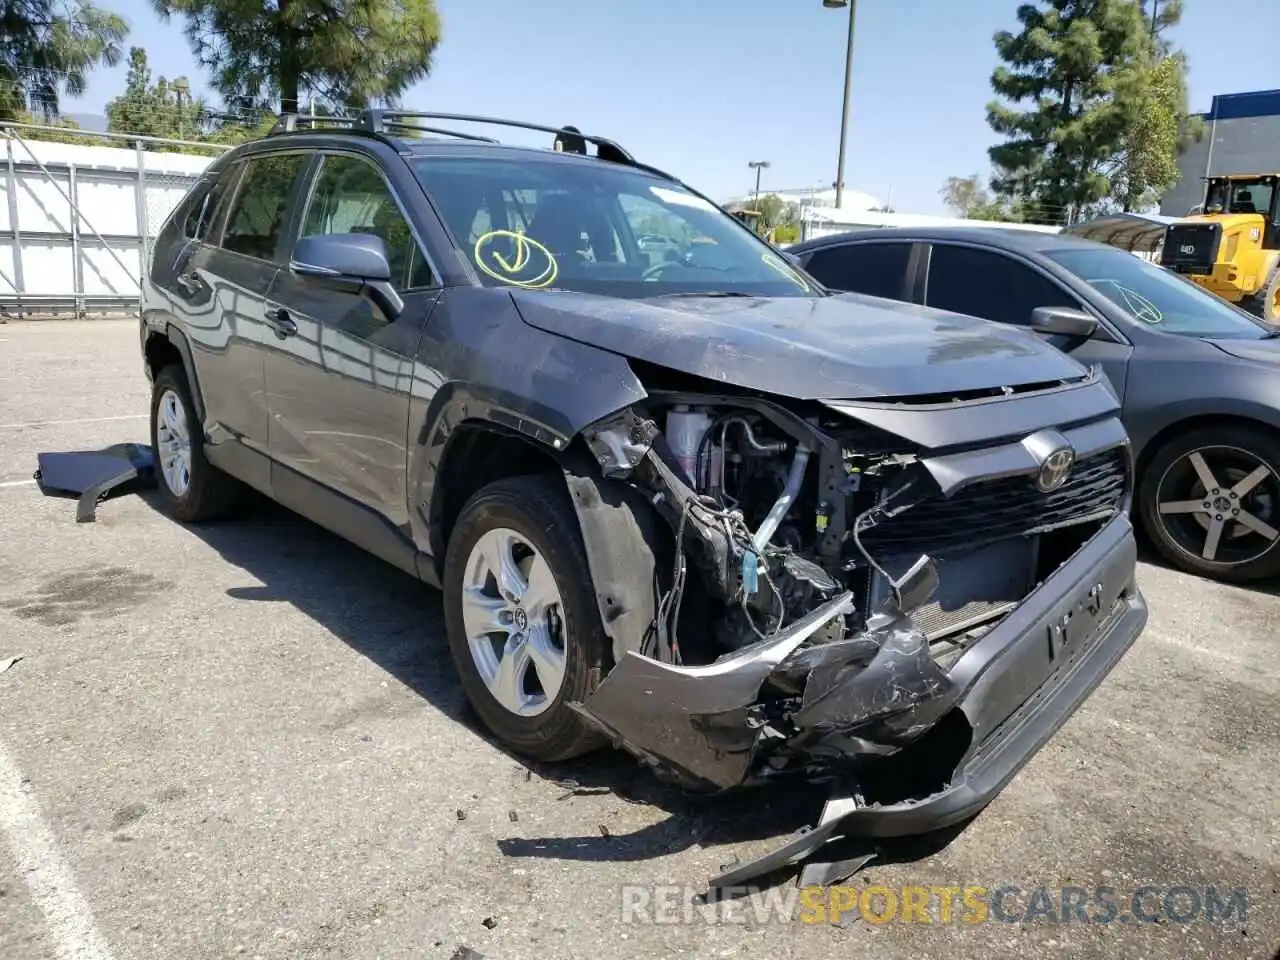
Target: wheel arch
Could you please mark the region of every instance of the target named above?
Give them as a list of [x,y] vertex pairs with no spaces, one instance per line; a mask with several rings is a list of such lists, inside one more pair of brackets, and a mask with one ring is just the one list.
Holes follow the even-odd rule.
[[163,367],[176,363],[182,366],[190,389],[196,418],[202,424],[205,419],[206,412],[189,341],[185,335],[174,323],[162,320],[148,322],[143,343],[143,353],[149,377],[153,380]]
[[475,416],[451,426],[439,454],[420,481],[418,509],[412,512],[414,524],[423,523],[437,582],[443,582],[445,552],[464,506],[475,493],[492,482],[524,475],[553,474],[560,477],[578,519],[600,619],[611,642],[613,663],[630,650],[640,650],[657,613],[660,572],[670,552],[672,535],[665,529],[654,506],[624,481],[605,478],[580,434],[557,449],[511,427]]
[[1145,440],[1135,459],[1135,489],[1142,489],[1147,469],[1156,455],[1171,439],[1179,434],[1202,428],[1231,426],[1261,430],[1280,440],[1280,429],[1275,422],[1253,416],[1243,412],[1224,413],[1201,413],[1170,421]]
[[418,498],[420,511],[425,508],[425,524],[429,545],[438,567],[442,567],[444,554],[450,536],[464,505],[475,492],[492,482],[518,476],[541,473],[563,473],[563,463],[552,447],[540,444],[516,430],[488,419],[474,417],[463,420],[450,429],[436,462],[431,468],[431,476],[421,491],[428,496]]

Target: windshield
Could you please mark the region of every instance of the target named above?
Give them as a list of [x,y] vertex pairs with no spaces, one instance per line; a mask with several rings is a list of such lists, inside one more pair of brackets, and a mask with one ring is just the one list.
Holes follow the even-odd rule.
[[421,157],[412,162],[417,176],[428,192],[455,239],[486,285],[568,290],[630,298],[696,294],[784,297],[821,295],[818,287],[728,214],[679,185],[633,169],[602,162],[582,162],[559,157],[482,158],[472,157]]
[[1223,180],[1215,181],[1211,184],[1205,204],[1205,211],[1252,214],[1257,213],[1265,214],[1270,210],[1274,186],[1270,178],[1249,180]]
[[1241,310],[1170,271],[1124,251],[1101,247],[1097,249],[1066,249],[1045,251],[1045,255],[1085,281],[1136,320],[1156,329],[1180,335],[1249,338],[1257,339],[1267,336],[1267,329]]

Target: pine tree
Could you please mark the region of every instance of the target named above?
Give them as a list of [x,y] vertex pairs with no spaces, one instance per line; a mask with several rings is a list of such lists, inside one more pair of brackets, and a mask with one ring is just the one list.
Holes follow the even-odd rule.
[[297,113],[303,91],[334,104],[357,108],[394,100],[411,84],[427,75],[440,37],[440,20],[433,0],[278,0],[272,4],[242,0],[151,0],[153,6],[164,18],[176,13],[185,19],[187,36],[198,61],[213,72],[213,86],[224,99],[242,110],[254,111],[275,99],[281,112]]
[[85,90],[88,72],[95,66],[114,66],[120,59],[120,43],[129,30],[121,17],[92,5],[88,0],[7,0],[0,7],[0,119],[54,118],[58,115],[62,91],[77,96]]
[[[1107,171],[1126,147],[1129,121],[1135,114],[1134,98],[1142,86],[1136,79],[1151,62],[1152,40],[1140,6],[1135,0],[1038,0],[1018,7],[1017,17],[1023,28],[1017,35],[1003,30],[995,35],[996,50],[1005,64],[994,72],[991,86],[1007,103],[996,101],[988,106],[988,123],[1007,140],[988,151],[997,172],[991,186],[1000,198],[1020,204],[1030,217],[1058,222],[1076,220],[1085,211],[1112,193]],[[1028,101],[1029,110],[1013,106]]]

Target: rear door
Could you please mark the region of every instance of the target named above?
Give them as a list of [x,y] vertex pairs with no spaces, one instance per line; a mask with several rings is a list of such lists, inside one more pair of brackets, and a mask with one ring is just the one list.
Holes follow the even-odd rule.
[[441,290],[398,196],[373,157],[361,153],[333,151],[320,155],[298,221],[297,236],[367,233],[381,237],[386,247],[394,284],[405,306],[397,316],[388,316],[367,292],[347,282],[297,275],[283,268],[272,285],[269,308],[280,321],[269,342],[266,376],[271,414],[269,449],[274,462],[273,485],[279,489],[302,476],[381,514],[397,529],[408,524],[407,469],[408,427],[415,352],[424,327]]
[[268,422],[264,378],[264,344],[271,334],[264,321],[266,297],[280,262],[286,212],[300,183],[306,157],[305,153],[253,154],[229,171],[209,197],[217,209],[202,205],[192,222],[196,235],[173,265],[170,289],[175,309],[181,313],[191,345],[206,410],[206,427],[213,445],[211,456],[216,460],[234,454],[216,451],[220,444],[238,445],[264,455],[259,458],[241,458],[231,468],[262,489],[266,489]]
[[927,254],[923,301],[928,306],[1008,324],[1029,327],[1036,307],[1067,307],[1086,311],[1100,320],[1095,336],[1083,340],[1049,336],[1043,338],[1086,366],[1100,364],[1119,397],[1123,400],[1132,346],[1096,312],[1046,271],[1029,261],[1002,250],[955,243],[933,242]]

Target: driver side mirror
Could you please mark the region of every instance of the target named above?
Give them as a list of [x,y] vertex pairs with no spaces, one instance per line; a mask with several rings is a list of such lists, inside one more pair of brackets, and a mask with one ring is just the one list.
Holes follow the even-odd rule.
[[359,284],[367,287],[384,311],[393,319],[403,310],[404,304],[391,282],[392,273],[384,241],[378,236],[362,233],[303,236],[296,244],[289,265],[291,271],[300,276]]
[[1031,329],[1040,334],[1064,336],[1086,340],[1096,332],[1098,324],[1095,318],[1079,309],[1063,307],[1039,307],[1032,310]]

